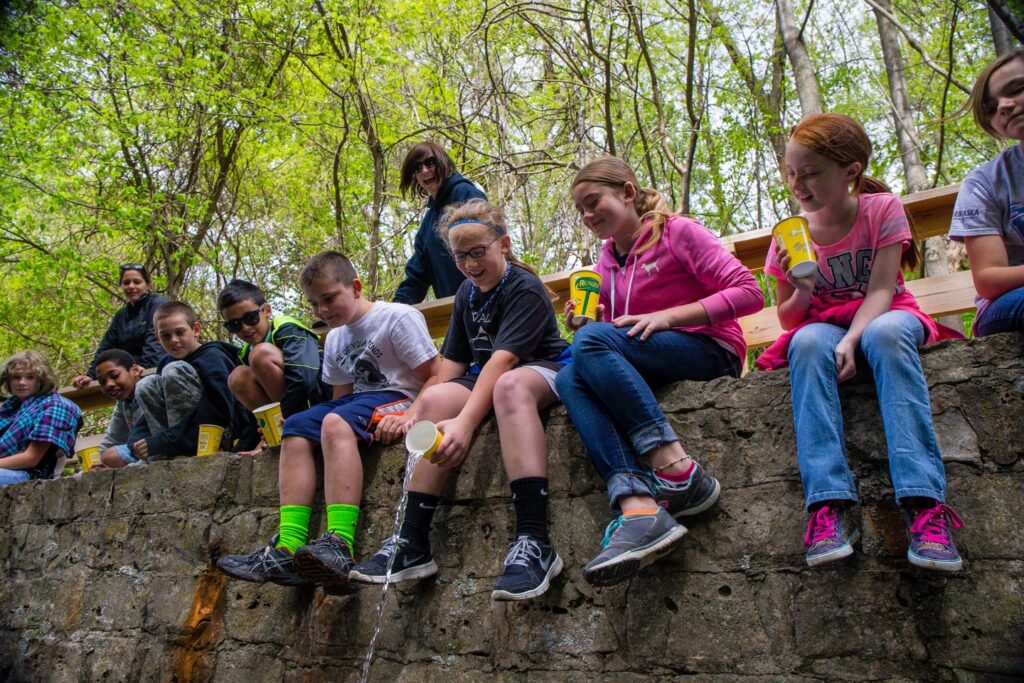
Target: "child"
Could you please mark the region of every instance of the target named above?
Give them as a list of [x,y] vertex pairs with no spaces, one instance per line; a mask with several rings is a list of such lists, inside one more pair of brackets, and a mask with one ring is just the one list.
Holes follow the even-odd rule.
[[131,453],[129,446],[131,430],[137,422],[140,412],[135,400],[136,386],[141,377],[143,369],[129,352],[119,349],[109,349],[98,355],[95,368],[96,378],[103,393],[116,401],[115,407],[105,434],[100,443],[101,456],[103,467],[118,468],[139,462]]
[[534,271],[511,255],[511,241],[502,211],[482,200],[472,200],[449,210],[442,218],[439,233],[448,243],[454,262],[467,279],[457,292],[452,317],[442,350],[443,361],[438,384],[425,392],[416,418],[434,421],[444,435],[431,461],[421,460],[412,475],[404,522],[397,538],[389,538],[375,555],[352,571],[352,580],[374,584],[385,583],[389,557],[395,554],[391,582],[425,578],[438,572],[429,545],[428,532],[446,479],[466,458],[474,432],[493,409],[497,420],[503,461],[509,477],[516,517],[515,537],[505,560],[504,572],[491,592],[494,600],[524,600],[543,594],[563,565],[550,540],[547,521],[547,462],[545,434],[538,412],[558,400],[553,380],[568,356],[568,344],[561,338],[548,292]]
[[169,357],[158,366],[158,373],[142,378],[136,386],[136,399],[142,414],[137,420],[130,443],[132,458],[152,461],[196,454],[200,424],[218,425],[225,429],[221,442],[222,450],[247,450],[255,447],[259,438],[254,418],[233,396],[228,387],[228,376],[238,364],[236,347],[220,341],[200,343],[201,326],[193,309],[186,303],[174,301],[161,304],[154,313],[154,324],[157,336]]
[[789,364],[798,460],[810,518],[804,541],[808,566],[828,565],[851,555],[858,532],[852,525],[850,511],[857,497],[848,463],[837,384],[856,375],[858,349],[875,376],[896,499],[905,507],[911,541],[907,556],[913,565],[944,571],[958,571],[962,564],[948,527],[963,525],[953,509],[943,503],[946,481],[932,425],[928,391],[917,350],[920,345],[944,335],[903,286],[900,261],[913,266],[916,261],[909,224],[901,203],[882,183],[865,175],[872,147],[859,123],[838,113],[807,116],[794,127],[784,155],[789,187],[803,209],[817,256],[818,271],[804,278],[787,277],[789,255],[773,241],[764,270],[777,278],[778,315],[783,328],[789,330],[758,359],[758,367],[769,369]]
[[965,242],[977,295],[974,331],[977,336],[1024,329],[1024,48],[1018,48],[999,57],[983,70],[975,83],[969,101],[975,120],[982,129],[999,140],[1012,140],[1018,143],[1003,151],[994,159],[975,168],[960,187],[949,235],[951,239]]
[[218,298],[218,306],[226,329],[240,338],[244,344],[238,355],[241,365],[230,372],[229,385],[236,398],[250,411],[272,402],[280,402],[282,414],[285,418],[309,408],[326,399],[329,390],[320,381],[322,353],[316,334],[306,325],[291,316],[274,315],[260,288],[243,280],[235,279],[228,283]]
[[38,352],[30,350],[16,353],[4,361],[0,371],[0,388],[8,397],[0,407],[0,486],[31,480],[52,478],[59,457],[73,453],[77,433],[81,426],[81,412],[78,406],[58,394],[56,375],[47,360]]
[[[330,250],[316,256],[304,267],[299,281],[315,315],[332,327],[326,343],[322,379],[334,387],[334,398],[288,418],[284,425],[279,467],[280,505],[279,533],[266,546],[246,555],[229,555],[218,559],[217,566],[230,577],[260,583],[267,581],[292,586],[309,582],[322,584],[326,592],[339,592],[346,587],[352,564],[352,550],[363,485],[363,471],[357,444],[373,440],[368,430],[374,410],[382,405],[413,397],[435,373],[440,363],[422,313],[405,304],[372,302],[362,297],[362,285],[348,257]],[[316,541],[307,545],[310,519],[316,488],[315,449],[319,444],[323,452],[327,531]],[[388,415],[376,428],[386,441],[403,432],[399,425],[409,418]],[[416,411],[415,401],[409,411]]]
[[[605,532],[602,551],[584,567],[584,578],[596,585],[611,585],[627,580],[682,539],[686,531],[673,517],[695,515],[715,505],[721,485],[687,454],[651,391],[651,386],[684,380],[709,380],[724,376],[739,376],[747,350],[737,318],[763,309],[764,297],[754,277],[698,221],[672,214],[659,191],[641,187],[631,167],[615,157],[601,157],[582,167],[571,184],[571,195],[585,226],[604,242],[596,269],[602,276],[598,321],[577,329],[573,344],[574,363],[559,374],[557,386],[590,458],[607,485],[611,510],[618,515]],[[565,305],[566,323],[574,329],[572,301]],[[638,462],[642,455],[652,469],[645,471]]]

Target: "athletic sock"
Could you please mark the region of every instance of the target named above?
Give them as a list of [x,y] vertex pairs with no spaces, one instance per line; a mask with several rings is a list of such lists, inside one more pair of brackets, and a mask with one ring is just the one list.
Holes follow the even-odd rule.
[[349,547],[350,551],[354,553],[354,534],[360,511],[359,506],[347,504],[329,504],[326,509],[327,523],[327,531],[340,537],[346,541]]
[[298,505],[284,505],[280,507],[279,538],[275,548],[286,548],[290,553],[294,553],[298,548],[307,543],[309,531],[309,523],[312,511],[311,507]]
[[429,532],[433,517],[439,501],[439,497],[429,494],[409,491],[404,519],[399,536],[416,546],[422,548],[429,548]]
[[696,462],[691,459],[690,466],[683,472],[678,474],[674,474],[659,472],[654,473],[656,476],[664,480],[677,484],[686,483],[693,471],[696,464]]
[[547,517],[548,479],[544,477],[526,477],[510,482],[516,518],[516,526],[515,537],[526,535],[549,542]]

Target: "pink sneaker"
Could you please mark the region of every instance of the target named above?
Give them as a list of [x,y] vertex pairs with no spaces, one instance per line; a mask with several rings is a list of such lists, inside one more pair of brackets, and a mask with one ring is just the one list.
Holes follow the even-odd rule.
[[962,561],[951,535],[950,526],[957,529],[962,528],[963,522],[953,508],[944,503],[936,503],[930,507],[907,507],[906,512],[910,542],[908,550],[908,561],[915,566],[945,572],[955,572],[962,570]]
[[837,562],[853,554],[853,544],[859,536],[859,532],[850,522],[848,512],[851,508],[845,508],[826,503],[811,512],[803,544],[808,547],[806,554],[807,565],[811,567],[822,566]]

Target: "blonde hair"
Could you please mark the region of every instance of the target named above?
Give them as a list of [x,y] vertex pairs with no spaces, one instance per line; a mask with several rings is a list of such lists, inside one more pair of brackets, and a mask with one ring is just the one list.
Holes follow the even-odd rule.
[[666,221],[672,213],[663,195],[656,189],[641,186],[633,170],[627,163],[616,157],[608,155],[596,158],[581,168],[572,181],[570,189],[584,182],[596,183],[620,189],[628,182],[637,189],[637,196],[634,207],[643,227],[651,226],[651,236],[636,250],[637,254],[646,251],[660,240]]
[[[503,213],[499,208],[482,199],[472,199],[465,202],[452,205],[446,209],[439,220],[435,229],[438,235],[451,251],[450,231],[452,223],[462,220],[471,220],[476,221],[488,228],[497,236],[504,236],[508,234],[507,222]],[[506,259],[513,264],[537,276],[537,271],[531,266],[515,257],[510,250],[506,255]]]
[[0,367],[0,389],[6,395],[13,395],[10,385],[11,376],[15,373],[29,372],[35,375],[39,383],[39,388],[36,395],[45,395],[54,392],[57,387],[57,378],[55,372],[46,358],[39,352],[32,350],[18,352],[7,358]]
[[998,140],[1003,139],[992,126],[991,121],[994,112],[991,110],[992,104],[992,99],[988,92],[988,83],[995,71],[1015,59],[1024,59],[1024,47],[1020,47],[1002,54],[984,68],[979,75],[972,89],[966,105],[972,112],[975,121],[987,134]]

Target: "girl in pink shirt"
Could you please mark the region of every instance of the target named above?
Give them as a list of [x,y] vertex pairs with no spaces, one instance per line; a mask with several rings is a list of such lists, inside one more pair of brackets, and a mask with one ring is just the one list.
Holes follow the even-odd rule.
[[[707,380],[739,373],[747,350],[736,318],[763,309],[764,297],[754,277],[697,221],[672,214],[659,191],[641,187],[631,167],[615,157],[602,157],[584,166],[571,184],[572,198],[585,226],[605,242],[596,269],[602,276],[598,320],[576,329],[571,300],[565,307],[567,325],[576,330],[573,346],[573,363],[560,371],[555,383],[593,463],[606,482],[612,511],[618,513],[605,534],[602,551],[584,568],[584,577],[596,586],[623,582],[682,539],[687,530],[673,518],[701,513],[716,503],[721,485],[686,454],[650,387],[682,380]],[[652,469],[645,469],[637,462],[642,455]]]
[[909,224],[901,203],[882,183],[865,175],[872,147],[860,124],[839,114],[818,114],[805,117],[793,130],[786,150],[785,161],[789,188],[802,206],[817,257],[818,271],[801,279],[788,274],[789,254],[773,240],[764,270],[777,278],[778,316],[787,331],[757,362],[767,370],[789,364],[798,460],[810,518],[805,539],[807,565],[827,565],[851,555],[858,534],[850,515],[857,497],[845,445],[838,384],[856,375],[858,360],[867,362],[875,379],[897,501],[905,506],[911,542],[907,557],[912,564],[942,571],[958,571],[962,563],[948,527],[962,525],[956,513],[944,503],[945,475],[932,424],[929,397],[917,349],[921,345],[945,335],[905,289],[900,266],[917,264]]

